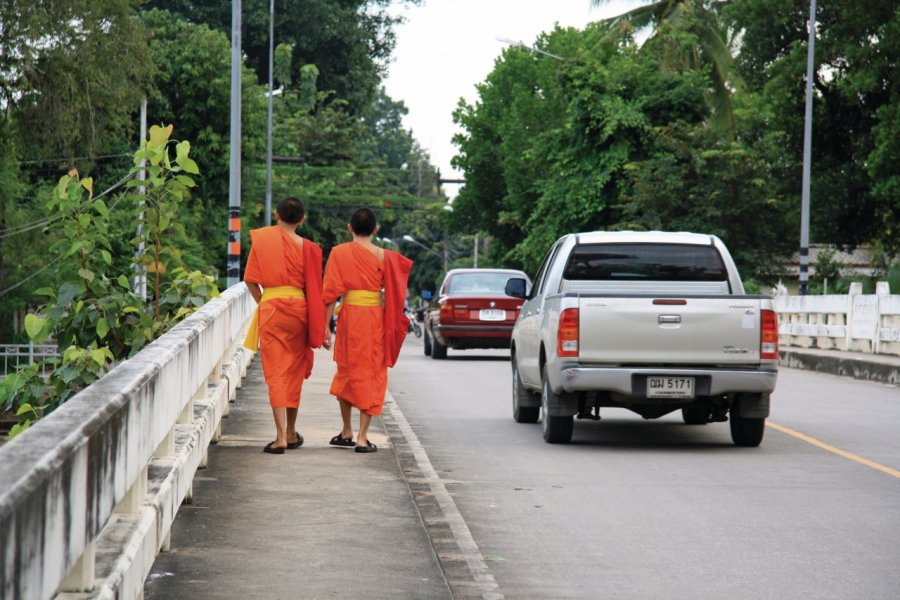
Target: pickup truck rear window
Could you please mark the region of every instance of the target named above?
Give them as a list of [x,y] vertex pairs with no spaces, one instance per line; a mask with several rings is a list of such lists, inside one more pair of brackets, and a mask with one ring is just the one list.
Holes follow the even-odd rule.
[[609,243],[605,244],[584,244],[575,247],[570,255],[563,277],[568,280],[625,281],[726,281],[728,277],[725,265],[716,247],[678,244],[645,244]]

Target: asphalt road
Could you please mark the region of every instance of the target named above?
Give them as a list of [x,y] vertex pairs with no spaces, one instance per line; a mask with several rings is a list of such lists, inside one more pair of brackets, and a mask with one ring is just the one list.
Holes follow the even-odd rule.
[[765,439],[759,448],[733,447],[727,424],[684,425],[678,412],[651,422],[625,410],[603,409],[600,423],[577,421],[571,445],[549,445],[542,440],[539,424],[518,424],[512,421],[508,351],[450,351],[448,361],[423,356],[420,340],[411,340],[390,376],[390,390],[462,516],[503,597],[510,599],[688,598],[787,599],[900,599],[900,391],[897,387],[782,368]]

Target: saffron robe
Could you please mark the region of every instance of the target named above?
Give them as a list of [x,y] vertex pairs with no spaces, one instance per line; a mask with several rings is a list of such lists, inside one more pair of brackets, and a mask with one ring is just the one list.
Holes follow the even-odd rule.
[[341,304],[341,311],[334,344],[334,359],[338,367],[330,389],[331,394],[350,403],[362,412],[375,416],[381,414],[387,386],[387,368],[395,363],[400,346],[407,330],[408,321],[402,310],[406,294],[407,278],[413,262],[395,252],[385,250],[383,263],[370,250],[355,242],[350,242],[333,247],[327,261],[323,286],[323,302],[328,305],[352,290],[384,292],[385,305],[361,306],[345,301]]
[[251,231],[251,249],[244,275],[244,281],[259,284],[263,289],[290,286],[303,290],[305,298],[276,298],[261,302],[258,308],[259,346],[265,379],[269,389],[270,404],[276,408],[299,408],[303,380],[310,376],[313,365],[313,348],[321,346],[324,339],[324,306],[321,293],[322,263],[322,248],[304,237],[302,250],[290,235],[276,225]]

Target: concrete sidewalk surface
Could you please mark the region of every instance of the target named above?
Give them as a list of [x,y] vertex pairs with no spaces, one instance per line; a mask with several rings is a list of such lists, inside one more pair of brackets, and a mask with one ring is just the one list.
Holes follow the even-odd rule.
[[[319,350],[312,377],[304,383],[298,426],[306,441],[302,447],[277,456],[261,452],[265,444],[274,439],[274,424],[258,356],[254,359],[231,410],[230,417],[222,421],[222,440],[209,448],[208,468],[196,473],[191,504],[182,505],[172,529],[171,551],[159,554],[145,585],[146,599],[311,599],[342,598],[438,600],[452,597],[382,419],[373,419],[369,437],[380,449],[367,455],[327,444],[342,429],[338,404],[328,391],[335,367],[329,352]],[[354,428],[358,427],[358,413],[354,410]]]

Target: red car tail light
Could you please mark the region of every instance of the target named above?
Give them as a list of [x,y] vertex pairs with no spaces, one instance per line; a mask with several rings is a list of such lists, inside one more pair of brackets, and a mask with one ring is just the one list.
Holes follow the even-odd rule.
[[560,317],[557,335],[557,355],[560,357],[577,357],[579,348],[579,308],[569,308],[562,311]]
[[771,310],[761,310],[760,359],[778,359],[778,321],[777,314]]
[[449,321],[453,319],[453,310],[454,308],[452,303],[448,301],[441,303],[440,310],[440,321]]

